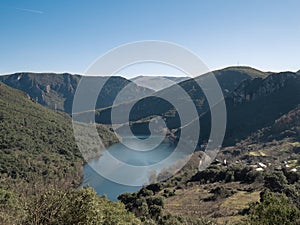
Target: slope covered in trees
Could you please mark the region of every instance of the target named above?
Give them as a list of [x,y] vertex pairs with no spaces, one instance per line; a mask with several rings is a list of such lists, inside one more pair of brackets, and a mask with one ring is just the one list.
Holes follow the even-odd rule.
[[[87,188],[76,190],[82,179],[82,166],[84,162],[74,140],[70,117],[63,113],[50,110],[40,105],[34,101],[26,94],[0,83],[0,209],[0,224],[108,224],[140,224],[139,220],[125,210],[124,206],[120,203],[114,203],[103,197],[98,197],[93,189]],[[118,141],[112,132],[103,126],[98,126],[99,135],[104,139],[105,146]]]
[[[67,186],[73,185],[77,185],[81,182],[83,158],[79,151],[74,139],[71,119],[67,114],[50,110],[40,105],[34,101],[26,94],[11,88],[0,82],[0,155],[0,169],[1,177],[0,186],[7,186],[12,183],[23,188],[28,184],[37,182],[44,183],[52,183],[59,180]],[[98,125],[98,133],[103,139],[106,146],[119,142],[116,137],[108,128]]]

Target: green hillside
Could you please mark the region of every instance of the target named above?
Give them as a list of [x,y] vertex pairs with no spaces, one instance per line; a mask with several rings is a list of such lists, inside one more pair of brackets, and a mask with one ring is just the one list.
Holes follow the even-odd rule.
[[[140,224],[139,220],[125,210],[124,206],[120,203],[114,203],[103,197],[98,197],[91,188],[76,189],[81,182],[82,176],[82,168],[84,161],[76,145],[73,135],[70,117],[63,113],[50,110],[30,99],[27,94],[0,83],[0,172],[1,176],[0,183],[0,225],[15,224],[92,224]],[[116,137],[105,126],[98,126],[98,133],[104,140],[106,146],[118,141]]]
[[[45,184],[51,183],[61,186],[76,186],[81,182],[83,158],[76,145],[71,124],[71,118],[63,113],[50,110],[40,105],[29,98],[26,94],[0,83],[0,175],[1,173],[0,187],[12,187],[13,184],[18,191],[26,191],[27,185],[32,186],[36,183]],[[108,145],[118,141],[116,138],[109,130],[102,126],[98,130],[105,140],[105,144]]]

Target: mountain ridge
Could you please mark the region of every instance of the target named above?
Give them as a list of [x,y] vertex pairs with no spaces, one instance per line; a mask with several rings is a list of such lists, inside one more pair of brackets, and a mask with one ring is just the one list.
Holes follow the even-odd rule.
[[[72,104],[76,89],[82,77],[81,75],[74,75],[66,73],[57,74],[55,73],[15,73],[10,75],[0,76],[0,81],[14,88],[24,91],[32,98],[41,104],[51,109],[59,110],[71,114],[72,110]],[[106,82],[101,91],[102,95],[98,99],[97,106],[98,108],[110,106],[113,102],[114,98],[120,90],[131,82],[123,77],[115,76],[117,77],[112,77]],[[144,96],[153,92],[152,90],[132,84],[133,88],[129,92],[127,96],[122,100],[127,101],[135,98],[135,96]],[[106,81],[107,77],[99,76],[86,76],[87,79],[94,79]],[[100,90],[88,90],[94,92]]]

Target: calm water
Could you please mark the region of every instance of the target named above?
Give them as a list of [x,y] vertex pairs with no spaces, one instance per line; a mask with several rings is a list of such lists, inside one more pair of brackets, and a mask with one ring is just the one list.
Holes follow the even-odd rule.
[[[151,165],[161,161],[169,156],[174,151],[174,146],[172,146],[167,142],[163,142],[154,149],[149,151],[136,151],[131,149],[120,143],[111,146],[108,150],[109,154],[110,154],[119,160],[127,163],[131,165],[142,166]],[[117,200],[118,195],[125,192],[133,192],[138,190],[142,186],[129,186],[115,183],[101,176],[91,168],[96,168],[105,165],[107,162],[107,158],[105,154],[98,159],[90,161],[89,164],[84,166],[84,180],[82,185],[87,185],[87,184],[95,189],[99,195],[106,195],[109,199],[113,200]],[[149,146],[153,146],[152,142],[158,141],[154,138],[146,143],[136,142],[132,137],[128,137],[123,139],[124,143],[128,143],[136,149],[144,150],[149,149]],[[124,174],[122,170],[117,171],[111,171],[116,175],[125,176],[129,179],[139,179],[139,183],[140,182],[146,183],[148,181],[149,173],[145,172],[141,177],[135,177],[130,174]],[[161,166],[157,168],[156,172],[159,173],[161,169],[166,168]],[[176,156],[179,160],[182,155],[179,154]],[[171,164],[166,163],[164,166],[170,166]]]

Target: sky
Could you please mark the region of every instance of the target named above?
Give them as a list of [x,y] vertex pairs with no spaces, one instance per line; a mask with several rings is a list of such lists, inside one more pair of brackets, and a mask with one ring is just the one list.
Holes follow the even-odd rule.
[[[131,42],[146,40],[161,40],[178,44],[192,51],[212,70],[231,66],[242,65],[251,66],[264,71],[296,71],[300,69],[300,0],[253,0],[249,1],[237,0],[186,0],[153,0],[149,1],[127,0],[85,0],[74,0],[70,1],[54,0],[8,0],[10,1],[0,0],[0,74],[6,74],[21,71],[46,72],[67,72],[81,74],[100,56],[115,47]],[[135,72],[144,73],[172,73],[174,72],[157,68],[144,68],[140,66]]]

